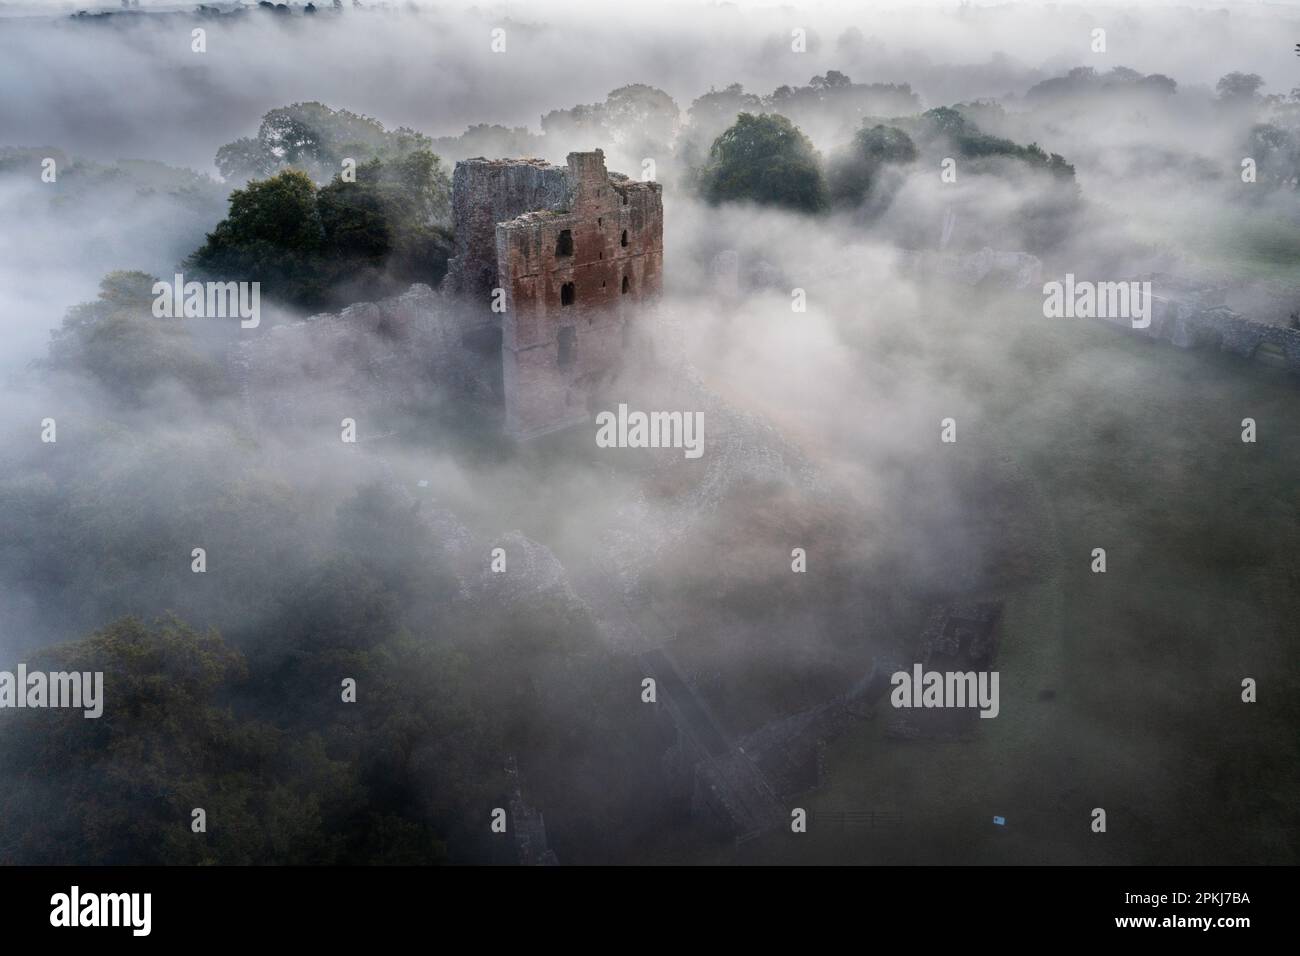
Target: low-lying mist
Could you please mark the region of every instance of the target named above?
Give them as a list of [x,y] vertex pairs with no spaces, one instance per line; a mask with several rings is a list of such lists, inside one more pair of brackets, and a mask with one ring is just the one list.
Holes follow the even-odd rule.
[[[1296,618],[1295,381],[1283,371],[1207,349],[1182,350],[1085,319],[1045,319],[1041,284],[1069,273],[1124,281],[1153,275],[1228,288],[1229,303],[1285,325],[1300,227],[1298,194],[1282,173],[1249,185],[1239,175],[1253,129],[1268,120],[1285,127],[1295,60],[1276,38],[1291,12],[1181,7],[742,8],[732,4],[635,7],[611,17],[584,5],[463,7],[426,4],[289,16],[164,13],[1,19],[0,125],[0,667],[34,659],[109,670],[108,695],[132,706],[104,731],[27,712],[0,727],[0,767],[17,782],[0,800],[0,862],[237,863],[512,862],[485,823],[516,787],[541,812],[560,862],[1295,862],[1296,709],[1288,702],[1250,723],[1232,708],[1243,675],[1290,701],[1300,687],[1287,629]],[[312,100],[434,136],[444,164],[523,139],[548,159],[602,147],[612,168],[638,178],[651,158],[664,185],[664,295],[639,317],[644,337],[601,403],[703,412],[704,455],[598,448],[594,423],[524,444],[506,440],[491,404],[465,401],[401,333],[350,331],[336,346],[249,385],[246,350],[301,333],[308,312],[268,296],[263,322],[158,318],[106,274],[134,269],[168,281],[228,212],[214,157],[276,107]],[[640,702],[643,652],[666,647],[732,740],[844,693],[879,661],[904,660],[934,607],[974,599],[1001,603],[1002,716],[969,742],[897,741],[869,714],[826,749],[827,784],[807,799],[815,809],[903,811],[897,828],[730,847],[701,831],[663,771],[676,731]],[[792,116],[829,166],[865,127],[907,125],[929,108],[967,104],[969,139],[917,136],[918,158],[876,171],[859,200],[809,212],[703,198],[699,165],[739,111],[724,104],[719,128],[691,103],[736,83],[759,97],[789,85]],[[538,121],[638,82],[664,90],[682,110],[666,141],[652,143],[574,114]],[[1061,824],[1100,801],[1131,821],[1099,850]],[[1267,84],[1236,101],[1214,85],[1234,69],[1258,72]],[[478,305],[433,291],[434,321],[453,327]],[[1012,839],[996,842],[974,824],[1002,811],[1027,821]],[[226,822],[201,844],[185,840],[192,805]],[[1083,64],[1098,71],[1059,88],[1030,90]],[[989,152],[958,155],[952,180],[941,164],[966,141]],[[906,103],[909,111],[862,113],[860,102]],[[1092,548],[1107,548],[1111,569],[1089,574]],[[1245,417],[1260,423],[1257,446],[1239,439]],[[193,26],[207,28],[207,53],[190,52]],[[1107,28],[1107,53],[1090,52],[1091,29]],[[357,705],[340,702],[340,682],[357,680]],[[791,29],[807,29],[807,53],[791,52]],[[57,157],[58,180],[41,181],[43,157]],[[791,573],[792,550],[806,551],[807,573]],[[510,128],[460,136],[476,123]]]

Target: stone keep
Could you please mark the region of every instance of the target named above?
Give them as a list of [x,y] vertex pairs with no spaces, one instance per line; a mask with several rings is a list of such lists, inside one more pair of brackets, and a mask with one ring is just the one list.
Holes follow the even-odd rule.
[[606,169],[602,150],[569,154],[564,168],[533,159],[488,161],[480,158],[457,162],[452,180],[457,253],[448,265],[448,289],[490,308],[496,288],[503,290],[505,312],[499,316],[506,431],[521,440],[589,420],[598,388],[619,370],[632,337],[634,319],[662,290],[662,187],[655,182],[638,182]]

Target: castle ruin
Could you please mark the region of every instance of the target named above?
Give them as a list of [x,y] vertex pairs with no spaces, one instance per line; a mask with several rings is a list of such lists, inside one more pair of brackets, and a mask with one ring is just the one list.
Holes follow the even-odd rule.
[[537,159],[491,160],[477,158],[458,162],[452,175],[456,254],[447,267],[446,289],[479,304],[493,316],[484,329],[490,350],[500,342],[505,429],[513,437],[525,439],[589,420],[598,389],[620,369],[641,306],[658,298],[662,288],[662,189],[659,183],[635,181],[606,169],[602,150],[570,153],[563,168]]

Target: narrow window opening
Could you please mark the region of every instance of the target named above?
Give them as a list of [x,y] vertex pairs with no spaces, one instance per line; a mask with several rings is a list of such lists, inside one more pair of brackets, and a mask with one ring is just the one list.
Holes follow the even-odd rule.
[[629,277],[625,275],[622,280],[621,294],[627,294],[630,290],[630,284]]
[[621,236],[621,247],[628,247],[628,231],[623,229]]
[[575,286],[573,282],[565,283],[561,286],[561,306],[567,306],[572,305],[575,300]]
[[566,229],[561,231],[558,237],[555,254],[558,256],[573,256],[573,239],[571,230]]

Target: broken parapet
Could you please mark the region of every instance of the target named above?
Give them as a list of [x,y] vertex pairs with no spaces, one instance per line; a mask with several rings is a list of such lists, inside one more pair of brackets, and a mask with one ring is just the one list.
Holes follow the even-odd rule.
[[455,256],[449,261],[444,286],[449,292],[488,304],[493,288],[497,286],[496,225],[530,211],[568,209],[572,193],[566,168],[551,165],[542,159],[490,160],[480,157],[455,163],[452,182],[452,203],[455,226]]

